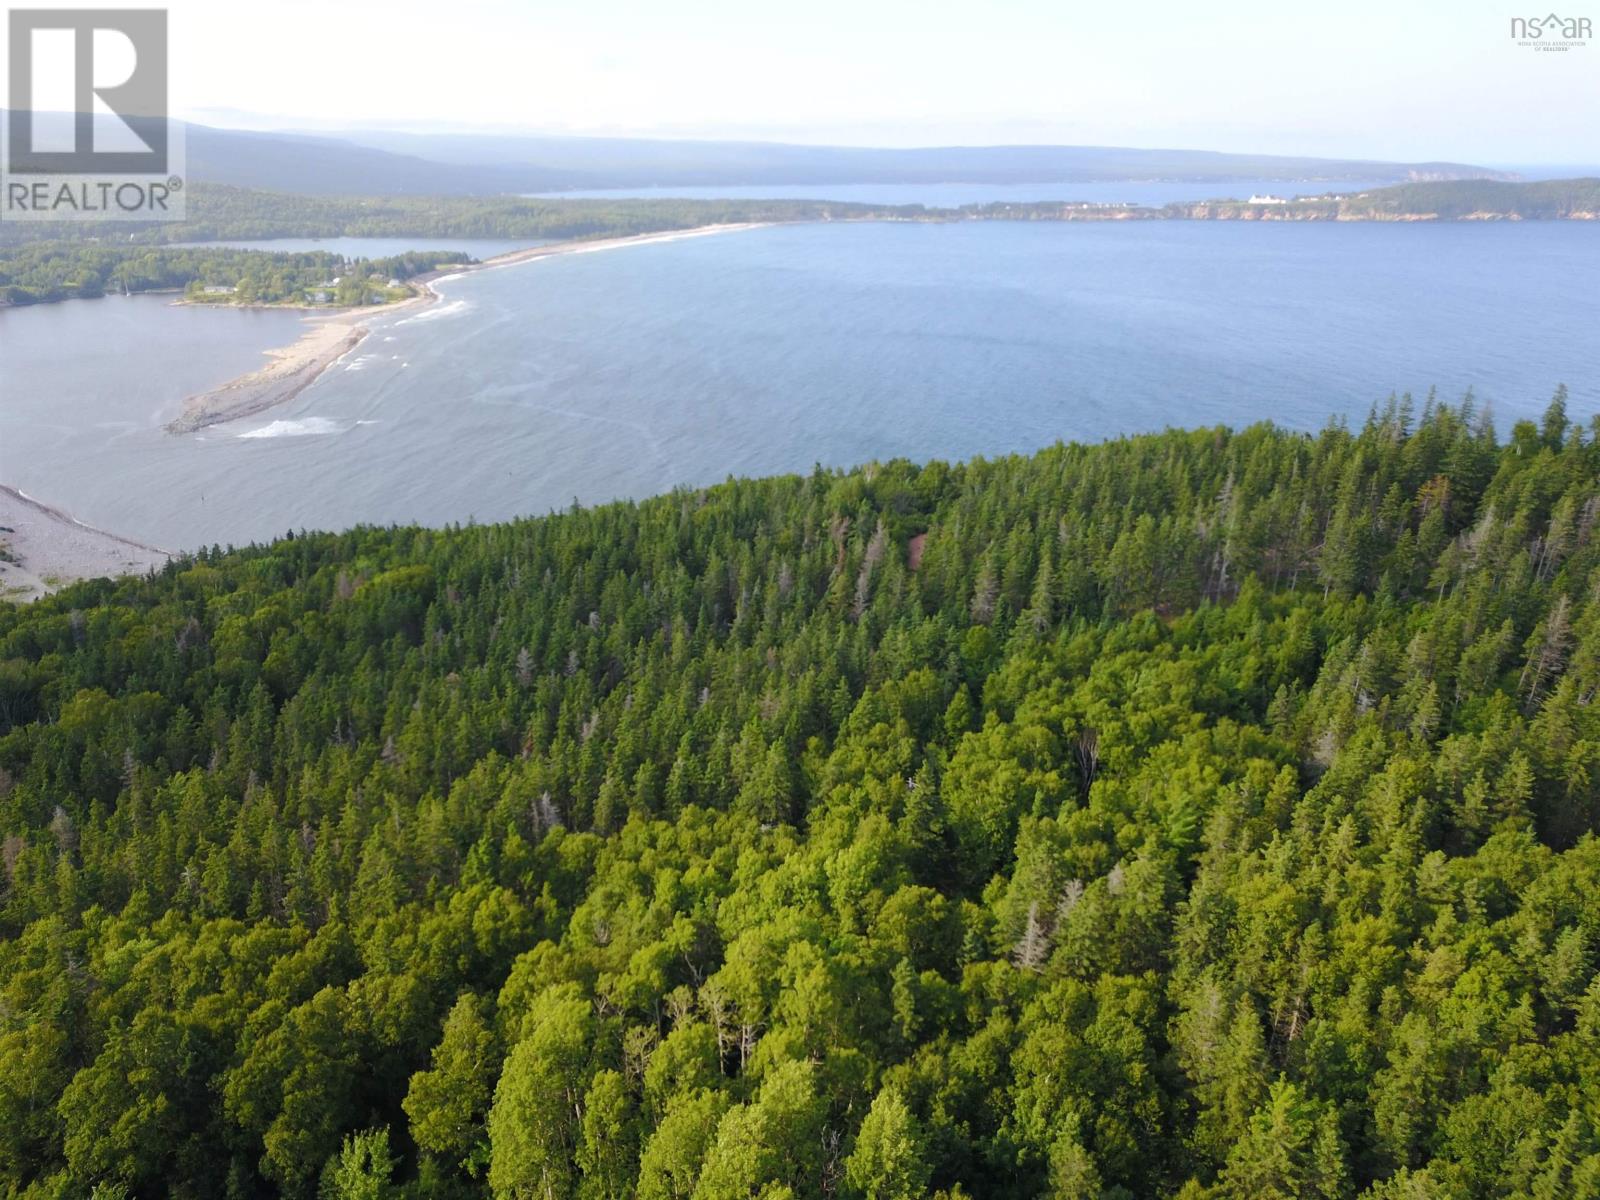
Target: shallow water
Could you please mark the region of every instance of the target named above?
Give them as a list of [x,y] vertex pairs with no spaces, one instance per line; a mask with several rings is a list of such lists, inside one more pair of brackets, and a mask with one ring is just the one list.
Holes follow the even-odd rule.
[[1358,421],[1394,389],[1456,397],[1473,387],[1501,422],[1540,413],[1558,381],[1571,385],[1573,415],[1586,420],[1600,409],[1595,349],[1600,343],[1600,228],[1574,223],[1416,225],[1147,222],[791,225],[545,259],[445,281],[443,302],[427,310],[378,318],[371,337],[286,407],[179,439],[158,428],[187,394],[253,367],[256,349],[289,341],[297,331],[293,314],[174,309],[153,298],[80,302],[0,314],[0,478],[94,523],[172,548],[263,538],[294,528],[338,528],[357,522],[489,520],[721,479],[893,456],[963,458],[1154,429],[1269,419],[1311,431],[1339,413]]

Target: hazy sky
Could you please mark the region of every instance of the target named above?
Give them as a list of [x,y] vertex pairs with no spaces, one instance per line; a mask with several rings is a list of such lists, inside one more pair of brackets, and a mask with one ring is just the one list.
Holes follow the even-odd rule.
[[[514,127],[542,131],[740,137],[894,145],[1045,141],[1513,163],[1600,161],[1600,41],[1561,55],[1520,49],[1509,35],[1511,16],[1551,0],[1346,0],[1334,5],[1265,0],[1213,4],[1063,0],[808,0],[804,3],[610,0],[555,4],[544,0],[175,0],[170,4],[175,106],[181,114],[218,124]],[[1600,0],[1558,0],[1558,9],[1600,21]]]

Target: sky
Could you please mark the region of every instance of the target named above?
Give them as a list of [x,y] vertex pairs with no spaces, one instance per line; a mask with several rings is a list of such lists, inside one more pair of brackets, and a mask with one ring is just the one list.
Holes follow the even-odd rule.
[[[1262,0],[1210,3],[1086,3],[1081,0],[809,0],[805,3],[612,0],[554,3],[543,0],[171,0],[172,100],[177,114],[209,124],[275,128],[384,128],[736,138],[861,145],[1072,143],[1505,164],[1600,162],[1600,39],[1566,53],[1541,53],[1516,45],[1509,24],[1532,0],[1344,0],[1336,6]],[[1600,25],[1600,0],[1555,0],[1566,11]],[[29,0],[28,7],[64,7],[49,0]]]

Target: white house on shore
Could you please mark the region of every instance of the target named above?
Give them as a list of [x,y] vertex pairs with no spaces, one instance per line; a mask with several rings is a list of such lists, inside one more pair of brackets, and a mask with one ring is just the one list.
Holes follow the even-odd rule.
[[1279,205],[1288,203],[1286,198],[1281,197],[1269,194],[1252,194],[1248,202],[1252,204],[1260,204]]

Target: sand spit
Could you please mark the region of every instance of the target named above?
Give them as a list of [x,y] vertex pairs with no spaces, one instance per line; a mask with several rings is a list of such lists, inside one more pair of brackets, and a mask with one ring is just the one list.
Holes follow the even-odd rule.
[[496,269],[560,255],[587,253],[762,227],[757,223],[715,225],[623,237],[561,242],[506,253],[473,265],[455,266],[411,280],[418,294],[400,303],[344,310],[307,319],[308,329],[294,344],[267,352],[270,361],[265,366],[207,392],[186,398],[179,416],[166,426],[169,433],[182,434],[263,412],[291,400],[364,340],[375,321],[430,305],[440,298],[432,283],[478,271]]

